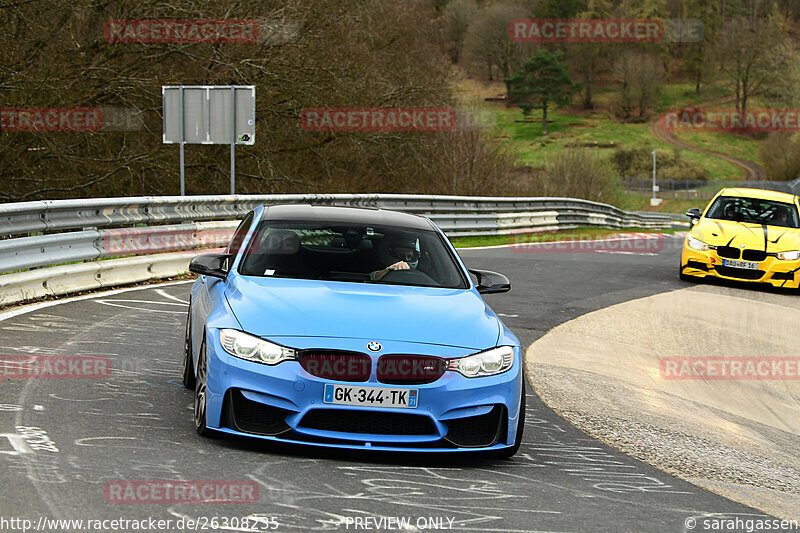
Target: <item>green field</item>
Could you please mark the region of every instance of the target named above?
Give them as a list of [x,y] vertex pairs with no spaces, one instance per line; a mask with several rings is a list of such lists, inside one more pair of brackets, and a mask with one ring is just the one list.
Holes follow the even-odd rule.
[[[731,133],[715,132],[677,131],[676,136],[682,140],[698,147],[743,159],[759,164],[761,163],[758,153],[761,145],[760,141],[751,139],[741,135]],[[736,179],[738,173],[730,175],[729,179]],[[691,154],[687,151],[683,152],[687,157]]]
[[[604,157],[610,157],[616,148],[648,144],[655,150],[675,151],[676,148],[654,137],[650,130],[650,123],[625,123],[616,118],[609,110],[618,93],[615,86],[601,86],[596,88],[594,98],[598,109],[592,112],[585,112],[575,108],[556,109],[549,112],[548,135],[542,134],[541,111],[535,111],[528,117],[524,117],[520,109],[507,107],[504,102],[486,102],[486,98],[502,97],[505,93],[505,84],[497,82],[489,84],[466,79],[457,85],[456,91],[465,102],[470,102],[486,123],[492,125],[494,137],[510,148],[518,164],[540,168],[555,154],[566,149],[582,147],[591,148]],[[696,96],[694,84],[689,82],[666,84],[662,89],[658,103],[658,112],[709,103],[709,107],[717,109],[734,107],[727,88],[720,84],[703,85],[700,97]],[[677,137],[688,143],[710,151],[733,156],[756,163],[760,163],[758,154],[762,141],[743,135],[729,133],[677,131]],[[683,159],[704,169],[709,177],[708,194],[716,192],[715,180],[741,180],[744,174],[739,167],[713,156],[678,148]],[[619,207],[631,210],[642,210],[681,213],[690,207],[702,207],[708,199],[669,199],[657,207],[651,207],[647,197],[626,194]],[[760,103],[753,100],[754,107]]]
[[724,98],[730,94],[727,88],[719,84],[705,85],[701,86],[701,93],[699,97],[695,94],[695,83],[684,82],[666,85],[662,88],[659,100],[659,111],[661,112],[699,104]]
[[[520,110],[507,108],[502,104],[489,104],[483,108],[494,114],[495,122],[495,135],[513,148],[520,164],[542,167],[550,156],[566,148],[584,147],[595,148],[604,156],[609,157],[616,147],[628,147],[647,142],[653,149],[674,151],[672,146],[657,139],[649,132],[649,124],[632,124],[619,122],[607,112],[599,112],[583,114],[571,114],[560,110],[549,114],[548,135],[542,134],[541,113],[533,113],[529,119],[524,119]],[[724,160],[682,149],[682,157],[706,170],[710,180],[721,179],[738,179],[741,175],[740,169]],[[757,151],[757,146],[749,149]],[[737,152],[732,146],[731,152]]]
[[696,207],[702,209],[709,203],[709,199],[664,199],[662,203],[656,207],[650,206],[650,197],[627,195],[618,207],[625,210],[632,211],[646,211],[681,214],[685,213],[688,209]]

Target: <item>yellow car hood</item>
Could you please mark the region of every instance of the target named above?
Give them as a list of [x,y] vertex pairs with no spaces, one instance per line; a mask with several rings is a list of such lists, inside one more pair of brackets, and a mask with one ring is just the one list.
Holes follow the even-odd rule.
[[763,250],[767,252],[778,252],[796,250],[800,250],[800,230],[777,226],[766,226],[745,222],[711,219],[703,219],[691,229],[690,235],[710,245],[717,246],[727,245],[735,247],[744,247],[748,249]]

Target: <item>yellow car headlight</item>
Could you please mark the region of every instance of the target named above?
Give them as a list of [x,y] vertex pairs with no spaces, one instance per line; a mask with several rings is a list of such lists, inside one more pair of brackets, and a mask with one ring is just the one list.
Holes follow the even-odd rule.
[[780,252],[776,254],[778,259],[782,260],[791,261],[800,260],[800,251],[796,250],[794,251]]
[[702,241],[693,237],[688,237],[687,241],[687,245],[691,248],[698,251],[707,251],[710,249],[709,245]]

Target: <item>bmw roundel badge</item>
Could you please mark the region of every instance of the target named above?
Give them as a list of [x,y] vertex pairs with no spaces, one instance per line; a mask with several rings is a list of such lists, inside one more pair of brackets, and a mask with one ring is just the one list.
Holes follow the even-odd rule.
[[372,341],[367,344],[367,348],[371,351],[373,352],[377,352],[381,350],[382,349],[382,345],[378,342],[376,341]]

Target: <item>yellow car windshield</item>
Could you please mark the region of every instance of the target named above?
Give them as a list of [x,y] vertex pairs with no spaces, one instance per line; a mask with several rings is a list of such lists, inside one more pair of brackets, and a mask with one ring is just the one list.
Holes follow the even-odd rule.
[[800,228],[800,218],[796,207],[790,203],[761,199],[727,196],[719,196],[706,213],[706,218],[784,227],[793,228]]

